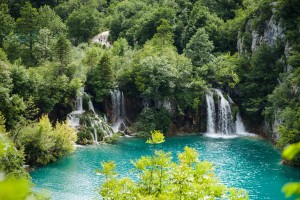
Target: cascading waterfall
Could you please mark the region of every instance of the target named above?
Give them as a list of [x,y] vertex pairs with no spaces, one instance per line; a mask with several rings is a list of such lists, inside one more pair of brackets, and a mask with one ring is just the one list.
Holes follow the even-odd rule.
[[[248,134],[242,121],[241,117],[239,113],[237,114],[235,123],[234,125],[230,104],[234,103],[228,95],[228,100],[225,98],[221,90],[217,89],[213,89],[212,91],[207,92],[206,96],[207,110],[207,133],[211,134],[226,135],[233,135],[235,134],[244,135]],[[216,108],[216,103],[214,99],[214,95],[215,93],[218,99],[217,106]]]
[[114,132],[116,132],[120,131],[122,124],[125,128],[126,109],[125,111],[125,100],[123,92],[117,89],[113,90],[115,91],[111,91],[112,110],[112,119],[113,125],[112,127]]
[[[114,132],[111,126],[109,125],[105,116],[103,117],[99,116],[95,111],[93,104],[91,100],[89,100],[88,103],[88,109],[92,111],[94,116],[90,117],[89,116],[88,125],[89,123],[93,130],[93,132],[88,133],[90,134],[93,141],[93,143],[98,143],[98,130],[102,132],[104,134],[104,138],[112,136]],[[76,98],[76,110],[68,114],[68,118],[72,127],[78,130],[80,126],[80,118],[85,112],[85,110],[83,110],[83,96],[85,96],[90,97],[84,92],[84,88],[81,88]],[[84,124],[84,127],[87,127],[87,124]]]
[[218,119],[218,132],[228,135],[232,134],[236,131],[234,131],[233,120],[232,116],[231,111],[230,103],[225,99],[220,89],[215,89],[216,93],[218,96],[219,100]]

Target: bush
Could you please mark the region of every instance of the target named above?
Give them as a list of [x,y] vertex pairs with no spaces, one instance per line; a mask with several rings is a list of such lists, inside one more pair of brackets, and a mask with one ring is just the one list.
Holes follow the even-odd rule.
[[76,141],[77,137],[76,133],[74,129],[70,127],[68,123],[64,122],[61,123],[57,122],[55,127],[52,126],[47,116],[42,116],[38,123],[31,123],[28,125],[22,127],[14,132],[14,136],[16,140],[19,147],[24,147],[26,164],[35,165],[44,165],[50,162],[54,161],[58,158],[70,153],[75,149],[73,145]]

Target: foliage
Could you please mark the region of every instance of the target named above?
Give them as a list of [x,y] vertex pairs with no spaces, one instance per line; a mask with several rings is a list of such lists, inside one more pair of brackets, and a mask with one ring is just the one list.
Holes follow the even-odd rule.
[[137,119],[136,126],[137,129],[140,134],[148,133],[152,130],[159,130],[165,133],[168,133],[169,128],[171,121],[171,116],[169,112],[164,108],[157,110],[153,108],[145,108],[140,114]]
[[286,33],[288,40],[292,43],[290,43],[294,48],[298,50],[300,49],[299,42],[300,38],[298,32],[300,24],[299,22],[300,18],[299,19],[300,14],[299,9],[297,9],[300,5],[299,1],[295,0],[279,0],[276,9],[278,9],[278,11],[276,14],[281,22],[282,22],[284,27],[286,31]]
[[6,124],[8,129],[9,129],[14,126],[15,123],[21,118],[24,113],[26,106],[23,100],[19,95],[11,93],[13,92],[13,86],[14,88],[11,71],[11,66],[10,64],[6,59],[5,53],[0,61],[0,100],[1,102],[0,107],[0,111],[4,116],[6,120]]
[[209,37],[209,40],[212,41],[216,51],[219,51],[219,47],[222,42],[221,40],[220,42],[220,35],[221,33],[219,28],[223,23],[223,22],[220,18],[219,19],[215,13],[211,13],[208,8],[202,5],[200,1],[199,1],[194,4],[187,21],[187,25],[185,26],[182,34],[181,45],[185,48],[187,44],[196,33],[197,32],[199,28],[204,28]]
[[33,185],[27,177],[23,177],[5,176],[5,174],[1,173],[0,176],[0,197],[1,199],[10,200],[22,199],[43,200],[51,200],[50,196],[47,191],[42,191],[38,193],[34,191],[31,190],[31,189]]
[[[95,171],[105,176],[105,180],[98,193],[104,198],[119,199],[130,199],[134,198],[141,199],[199,199],[207,198],[238,199],[249,199],[245,190],[239,190],[235,188],[228,188],[217,180],[213,173],[214,168],[213,168],[212,164],[206,161],[200,162],[198,158],[199,156],[196,150],[185,146],[184,152],[178,154],[178,163],[173,163],[171,153],[166,153],[162,151],[155,151],[153,156],[144,156],[133,163],[138,180],[134,181],[127,177],[118,179],[115,164],[111,161],[101,163],[102,169]],[[155,132],[154,135],[158,136],[162,135]],[[160,136],[158,142],[162,142]]]
[[62,123],[57,122],[55,127],[52,126],[47,116],[42,116],[38,123],[29,123],[28,125],[22,126],[17,130],[13,134],[15,141],[19,147],[24,147],[25,157],[26,163],[33,165],[44,165],[50,162],[54,161],[58,158],[68,154],[75,150],[73,145],[77,139],[75,130],[68,124],[64,122]]
[[187,44],[185,49],[184,52],[185,55],[192,60],[193,65],[199,67],[206,64],[210,61],[211,61],[213,57],[211,53],[214,47],[212,42],[210,41],[209,40],[209,36],[206,34],[205,29],[201,28],[200,27]]
[[[40,109],[41,113],[47,113],[54,109],[56,105],[63,104],[65,105],[70,103],[70,99],[75,96],[77,91],[82,85],[81,79],[75,78],[70,78],[64,73],[68,73],[68,67],[62,68],[60,64],[54,63],[46,63],[40,67],[34,68],[30,68],[26,71],[25,75],[27,74],[29,76],[28,83],[31,87],[31,90],[28,91],[27,97],[31,95],[33,99],[36,106]],[[72,73],[76,73],[77,69],[72,72]]]
[[[281,81],[279,85],[275,89],[272,94],[268,98],[268,107],[266,108],[265,115],[269,121],[280,120],[281,123],[277,126],[277,130],[280,135],[276,145],[282,149],[288,145],[294,143],[300,142],[300,128],[299,124],[300,114],[299,94],[297,90],[300,84],[299,73],[300,71],[298,67],[300,62],[297,62],[297,54],[295,51],[289,58],[288,63],[290,63],[295,69],[281,76]],[[300,161],[299,154],[289,162],[294,165],[299,165]]]
[[[92,68],[96,66],[101,58],[103,54],[103,49],[97,46],[93,45],[93,46],[88,47],[85,52],[85,56],[83,60],[83,63],[89,67],[87,68]],[[114,44],[114,48],[112,49],[115,49],[119,46],[116,44]]]
[[118,140],[123,134],[119,132],[115,133],[111,136],[106,138],[105,137],[105,142],[115,144],[113,143],[117,143]]
[[75,9],[69,16],[66,22],[67,26],[68,26],[69,30],[70,37],[72,42],[77,45],[82,42],[87,42],[91,37],[97,33],[98,33],[99,23],[99,19],[101,19],[101,16],[99,12],[94,8],[82,6],[78,9]]
[[297,144],[292,144],[287,147],[283,152],[282,154],[284,158],[285,158],[289,160],[293,159],[299,152],[300,154],[300,143],[295,143]]
[[27,196],[29,196],[30,192],[31,185],[29,180],[25,178],[20,178],[18,179],[14,177],[11,177],[5,178],[3,174],[1,174],[0,185],[0,198],[2,199],[11,200],[22,199],[26,199]]
[[0,172],[3,176],[3,173],[10,176],[19,177],[26,177],[27,175],[24,168],[23,169],[24,159],[24,154],[23,150],[17,150],[13,142],[9,140],[9,138],[5,135],[6,133],[2,131],[0,133],[0,164],[1,162],[0,168]]
[[0,164],[1,162],[0,169],[0,199],[5,199],[10,200],[30,198],[35,200],[50,199],[49,196],[43,193],[36,193],[31,190],[32,184],[29,179],[28,174],[24,167],[23,168],[24,162],[24,154],[23,149],[17,150],[15,144],[6,136],[9,135],[5,132],[5,128],[4,124],[5,120],[0,112]]
[[[276,47],[277,46],[270,47],[264,44],[252,55],[250,62],[241,62],[241,66],[238,73],[241,81],[236,87],[240,94],[239,98],[241,102],[240,107],[247,116],[253,121],[259,122],[262,118],[261,112],[262,113],[267,103],[267,96],[272,93],[275,88],[277,84],[277,78],[279,74],[283,69],[282,64],[279,60],[282,54],[283,49],[280,45]],[[261,87],[262,84],[265,87]]]
[[219,17],[225,20],[231,19],[235,17],[235,13],[234,11],[242,7],[242,0],[225,1],[211,0],[201,0],[201,4],[209,8],[210,11],[217,14]]
[[105,97],[108,95],[113,88],[113,73],[109,56],[105,53],[101,58],[97,66],[91,68],[90,72],[88,74],[87,78],[87,82],[86,84],[88,88],[88,91],[95,97],[95,101],[98,102],[103,102]]
[[9,15],[9,10],[7,5],[5,4],[0,4],[0,48],[2,45],[3,39],[12,32],[13,32],[15,26],[15,22],[13,18]]
[[[300,182],[290,182],[292,183],[288,183],[283,186],[282,190],[285,194],[287,198],[292,196],[293,195],[299,199],[300,197]],[[290,160],[291,160],[296,157],[297,153],[298,155],[300,151],[300,142],[297,143],[293,144],[292,144],[287,147],[283,152],[282,156],[287,159]]]
[[35,61],[33,53],[33,46],[36,40],[36,36],[39,29],[38,18],[38,13],[37,9],[32,7],[32,5],[28,2],[26,2],[25,6],[21,8],[20,14],[21,12],[21,17],[16,20],[17,24],[16,24],[18,32],[21,35],[22,39],[26,45],[27,49],[25,53],[25,55],[29,57],[25,60],[24,60],[27,65],[35,65]]
[[219,56],[212,59],[208,64],[204,66],[199,69],[200,73],[203,77],[205,79],[210,83],[214,85],[222,86],[226,88],[234,88],[235,85],[239,83],[240,80],[237,72],[239,65],[237,54],[236,54],[232,56],[229,54],[222,54],[224,55],[219,55]]
[[151,138],[147,139],[146,143],[150,144],[154,144],[155,145],[161,143],[162,143],[166,140],[164,140],[164,135],[159,131],[155,130],[150,132],[151,136]]
[[173,2],[156,2],[152,1],[146,2],[135,0],[128,0],[126,1],[117,2],[111,5],[109,14],[106,18],[111,35],[112,40],[115,41],[120,37],[124,38],[132,45],[143,45],[146,41],[151,39],[155,34],[157,29],[162,23],[162,19],[166,20],[169,24],[173,25],[175,14],[174,9],[171,8]]
[[55,56],[56,58],[59,62],[61,66],[62,70],[60,73],[61,74],[66,70],[64,70],[70,62],[71,42],[63,35],[61,35],[58,39],[54,47],[55,51]]
[[41,29],[46,28],[50,31],[53,36],[58,36],[66,33],[67,29],[67,27],[65,23],[63,23],[62,19],[57,15],[53,9],[47,5],[44,5],[38,9],[39,14],[38,18],[38,22],[39,26]]
[[6,121],[2,113],[0,111],[0,133],[5,133],[6,131],[5,123]]

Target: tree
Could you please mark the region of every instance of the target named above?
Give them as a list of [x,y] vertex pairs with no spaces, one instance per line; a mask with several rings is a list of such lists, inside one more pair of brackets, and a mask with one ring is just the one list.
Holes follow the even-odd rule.
[[184,28],[183,32],[182,33],[182,40],[181,42],[183,47],[186,47],[187,43],[189,42],[193,35],[195,35],[198,29],[200,28],[204,28],[206,32],[209,36],[209,41],[210,39],[213,43],[216,49],[214,50],[218,51],[219,43],[220,32],[220,28],[223,23],[223,21],[219,18],[218,18],[216,14],[209,12],[208,8],[202,5],[200,1],[197,1],[197,2],[193,4],[193,8],[189,15],[188,23],[187,24]]
[[[0,102],[1,102],[0,106],[0,110],[3,114],[5,116],[7,128],[11,129],[17,121],[21,118],[24,113],[23,112],[25,109],[25,105],[22,98],[18,95],[16,94],[12,94],[13,86],[13,81],[12,79],[10,70],[11,66],[9,62],[6,59],[5,53],[3,58],[0,58]],[[1,51],[0,49],[0,53],[1,55]]]
[[154,35],[152,40],[154,40],[156,42],[161,43],[156,45],[172,45],[174,42],[173,38],[174,36],[173,32],[173,28],[167,20],[163,19],[161,19],[161,23],[160,26],[157,27],[157,33]]
[[199,28],[195,34],[192,37],[187,44],[185,50],[184,48],[184,53],[186,56],[192,60],[193,65],[199,67],[207,63],[212,60],[213,56],[212,53],[211,53],[214,47],[212,42],[209,39],[209,37],[204,28]]
[[[196,199],[212,199],[219,198],[223,199],[242,200],[250,199],[249,198],[246,191],[234,188],[228,188],[217,180],[213,173],[214,168],[213,168],[212,164],[206,161],[200,162],[198,153],[194,148],[185,147],[184,152],[178,154],[178,163],[172,162],[171,152],[155,151],[153,156],[144,156],[136,161],[132,161],[138,180],[134,181],[127,177],[118,179],[117,174],[115,170],[116,166],[112,161],[101,163],[102,169],[96,171],[96,172],[105,176],[105,180],[98,193],[104,198],[113,199]],[[147,143],[156,144],[164,142],[164,137],[160,132],[154,131],[151,139],[147,140]]]
[[12,32],[13,32],[15,26],[15,22],[13,18],[9,15],[9,10],[7,4],[0,4],[0,47],[2,47],[2,43],[4,38]]
[[21,35],[22,39],[21,41],[27,45],[29,49],[29,60],[26,59],[26,64],[31,65],[35,65],[35,61],[33,53],[33,47],[36,40],[37,34],[39,30],[38,12],[36,8],[33,8],[31,4],[27,1],[24,6],[22,8],[20,12],[21,13],[21,17],[17,19],[17,32]]
[[63,35],[61,35],[58,39],[54,47],[55,49],[54,51],[56,59],[60,62],[61,68],[60,73],[63,73],[65,70],[67,66],[70,62],[71,43],[64,35]]
[[40,28],[46,28],[51,31],[51,33],[55,36],[61,35],[66,33],[67,29],[67,27],[63,22],[61,18],[56,14],[54,10],[52,10],[49,6],[45,5],[45,6],[39,8],[38,11],[38,23]]
[[86,86],[87,85],[88,89],[90,92],[94,97],[96,102],[103,102],[105,98],[113,88],[114,84],[113,73],[111,66],[110,59],[108,55],[109,54],[104,54],[100,60],[99,64],[91,69],[89,73],[88,72],[87,82]]
[[143,96],[147,98],[160,99],[164,99],[162,98],[170,96],[173,94],[176,84],[178,72],[177,70],[168,59],[169,58],[164,56],[156,57],[148,56],[140,61],[140,71],[137,72],[136,76],[136,84],[140,92],[142,92]]
[[239,81],[239,77],[237,73],[238,65],[239,64],[237,54],[230,56],[230,54],[223,54],[213,58],[209,63],[199,69],[199,72],[202,77],[206,80],[213,85],[218,85],[219,87],[228,88],[234,88],[234,87]]
[[38,64],[41,64],[45,62],[46,61],[51,61],[53,58],[53,53],[54,46],[56,42],[56,39],[50,30],[46,28],[42,28],[44,29],[40,29],[37,38],[37,40],[34,46],[34,55],[37,60]]
[[69,35],[71,39],[72,42],[76,45],[77,45],[82,42],[87,42],[94,34],[98,33],[99,25],[99,19],[101,19],[101,16],[99,12],[94,8],[82,6],[78,9],[74,10],[70,15],[67,20],[66,23],[69,29]]

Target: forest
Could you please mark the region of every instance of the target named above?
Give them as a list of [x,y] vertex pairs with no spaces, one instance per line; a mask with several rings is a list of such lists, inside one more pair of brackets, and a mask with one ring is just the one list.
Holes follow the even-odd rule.
[[[225,101],[230,103],[232,120],[237,121],[237,116],[241,116],[248,131],[272,142],[280,152],[290,145],[283,153],[283,163],[293,166],[300,166],[300,70],[300,0],[233,0],[229,1],[207,0],[14,0],[0,0],[0,189],[0,199],[52,199],[47,192],[32,190],[33,185],[29,172],[65,157],[76,151],[75,144],[86,145],[100,142],[115,143],[121,135],[133,135],[144,138],[171,136],[188,133],[207,133],[209,128],[208,107],[209,91],[213,91],[211,97],[215,102],[221,95],[216,93],[221,90]],[[210,164],[197,160],[198,153],[192,148],[187,147],[184,152],[178,155],[179,164],[171,163],[171,155],[154,149],[152,157],[144,157],[132,164],[144,175],[140,177],[142,183],[135,185],[134,181],[126,179],[115,180],[115,164],[111,162],[102,162],[99,173],[106,176],[106,181],[99,194],[110,199],[130,199],[134,196],[118,193],[117,189],[109,193],[112,188],[109,184],[134,193],[136,199],[163,199],[167,197],[175,199],[180,192],[180,199],[205,198],[201,196],[187,196],[192,191],[204,190],[213,199],[220,197],[224,199],[248,199],[246,191],[219,185],[218,181],[212,178],[207,186],[203,186],[203,177],[186,184],[186,188],[182,188],[169,177],[162,176],[163,170],[172,170],[174,177],[179,176],[176,170],[183,170],[190,176],[210,174],[213,168]],[[123,120],[116,131],[110,125],[117,122],[113,100],[113,95],[124,100],[123,106],[127,110],[118,111]],[[78,110],[78,96],[81,96],[80,122],[76,127],[72,126],[70,115]],[[287,195],[300,194],[300,185],[295,183],[284,189]],[[153,173],[172,185],[165,185],[164,190],[161,184],[151,182]],[[172,193],[167,188],[178,188],[178,193]],[[155,138],[148,142],[156,147]],[[187,189],[190,183],[194,189]]]

